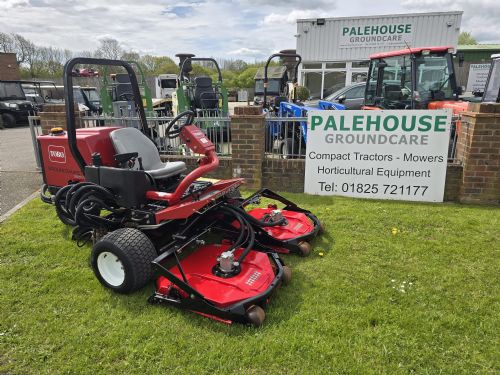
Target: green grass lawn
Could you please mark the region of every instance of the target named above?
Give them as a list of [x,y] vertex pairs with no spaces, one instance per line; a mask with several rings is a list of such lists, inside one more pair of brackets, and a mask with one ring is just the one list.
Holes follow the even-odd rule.
[[264,326],[258,329],[237,325],[229,326],[175,308],[148,305],[146,299],[151,294],[153,285],[131,296],[116,295],[100,286],[88,264],[90,246],[80,248],[69,239],[70,231],[57,220],[53,207],[33,201],[0,226],[0,373],[39,374],[69,373],[174,374],[336,374],[396,373],[445,374],[499,373],[499,323],[500,209],[449,204],[418,204],[286,194],[292,199],[316,213],[327,225],[327,234],[314,242],[315,248],[310,257],[284,256],[285,261],[294,269],[292,284],[279,290],[269,306]]

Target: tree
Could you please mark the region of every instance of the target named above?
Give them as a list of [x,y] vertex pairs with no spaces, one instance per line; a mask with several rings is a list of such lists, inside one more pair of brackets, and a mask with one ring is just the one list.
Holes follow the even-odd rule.
[[105,38],[100,40],[100,45],[96,52],[96,56],[106,59],[111,59],[116,60],[120,58],[123,52],[122,48],[117,40],[112,38]]
[[140,59],[140,54],[136,52],[131,50],[129,51],[124,51],[121,56],[121,60],[128,61],[134,61],[138,62]]
[[458,44],[461,45],[476,45],[477,43],[476,39],[473,37],[472,36],[469,32],[464,31],[460,33],[458,40]]
[[140,58],[141,65],[145,68],[145,74],[154,75],[163,74],[167,74],[171,73],[174,74],[178,74],[179,68],[175,62],[171,58],[164,56],[159,56],[145,55]]
[[16,53],[17,63],[20,64],[24,63],[33,58],[31,55],[35,53],[35,45],[30,41],[22,36],[18,34],[12,34],[0,33],[0,51],[7,53]]

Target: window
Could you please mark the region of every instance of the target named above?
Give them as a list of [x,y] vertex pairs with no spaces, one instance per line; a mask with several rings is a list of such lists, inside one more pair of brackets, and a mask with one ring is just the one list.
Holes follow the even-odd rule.
[[344,87],[345,87],[346,76],[346,72],[344,71],[342,72],[325,72],[324,81],[323,98],[327,96]]
[[0,98],[7,99],[25,99],[25,96],[20,83],[8,82],[2,82],[4,83],[0,83]]
[[360,86],[355,87],[346,91],[344,95],[345,95],[346,99],[356,99],[363,98],[365,89],[365,86],[360,85]]
[[313,98],[321,98],[322,77],[322,73],[320,72],[305,72],[304,75],[304,85],[308,88],[310,92],[310,96]]
[[351,84],[364,82],[367,80],[368,73],[366,72],[353,72],[351,75]]
[[333,63],[326,63],[326,69],[345,69],[346,67],[346,63],[344,62],[335,62]]
[[176,88],[176,79],[161,79],[161,88]]
[[303,69],[322,69],[322,63],[304,63],[303,65]]
[[443,54],[439,55],[435,54],[418,56],[415,60],[416,70],[416,89],[418,92],[417,100],[422,101],[426,101],[434,99],[453,99],[454,89],[451,85],[451,56],[447,54]]
[[369,64],[369,60],[364,60],[366,61],[356,61],[352,62],[352,68],[368,68]]
[[[280,93],[281,80],[278,80],[268,79],[268,83],[267,92],[268,95],[279,95]],[[255,93],[258,94],[263,94],[264,92],[263,80],[261,79],[255,81]]]

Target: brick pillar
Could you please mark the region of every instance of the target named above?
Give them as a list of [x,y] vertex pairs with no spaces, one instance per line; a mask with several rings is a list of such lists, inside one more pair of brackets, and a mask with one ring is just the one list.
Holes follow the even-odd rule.
[[241,177],[245,178],[247,187],[254,189],[258,189],[262,187],[262,165],[264,158],[265,120],[265,116],[262,112],[262,107],[258,106],[235,107],[234,113],[231,117],[232,162],[233,173],[233,177]]
[[458,136],[457,157],[463,161],[463,178],[460,193],[460,201],[466,203],[487,203],[500,204],[500,104],[492,103],[475,103],[469,105],[469,110],[461,115],[461,127]]
[[[49,134],[50,130],[55,127],[60,127],[67,130],[66,121],[66,113],[64,104],[44,104],[43,109],[39,114],[40,118],[40,122],[43,134]],[[75,120],[76,128],[83,127],[83,122],[81,118],[84,114],[84,112],[80,112],[77,105],[75,105]]]

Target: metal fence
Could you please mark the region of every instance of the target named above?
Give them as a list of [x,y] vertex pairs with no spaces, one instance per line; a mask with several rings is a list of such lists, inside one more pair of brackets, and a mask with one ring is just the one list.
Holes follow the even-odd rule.
[[[195,123],[215,145],[216,151],[219,156],[227,156],[231,155],[231,143],[230,120],[228,117],[199,117],[195,119]],[[174,139],[170,139],[166,136],[165,132],[167,125],[172,119],[171,117],[147,117],[150,135],[158,147],[160,154],[169,155],[192,155],[191,151],[178,137]],[[81,118],[80,126],[86,128],[109,126],[133,127],[140,128],[140,122],[138,117],[119,117],[97,116],[86,116]],[[29,123],[33,139],[43,133],[40,124],[40,116],[29,116]],[[35,152],[37,145],[35,141],[34,142]]]
[[[268,117],[266,121],[265,142],[265,158],[296,159],[305,159],[307,135],[307,118],[296,118]],[[230,156],[232,152],[230,118],[226,117],[197,117],[195,122],[215,145],[217,154],[221,156]],[[169,117],[147,117],[151,137],[155,142],[161,155],[188,155],[197,156],[178,138],[170,139],[165,135],[166,125],[173,119]],[[121,117],[87,116],[82,118],[83,128],[106,126],[139,127],[139,119],[135,117]],[[450,133],[450,139],[448,151],[448,163],[458,163],[462,162],[457,158],[457,128],[460,124],[460,117],[454,117]],[[36,136],[42,133],[39,116],[29,116],[29,122],[36,158],[38,159]],[[39,160],[36,162],[40,167]]]
[[280,158],[284,159],[297,158],[305,158],[307,135],[307,118],[268,117],[266,120],[265,147],[265,154],[267,158]]
[[[296,159],[305,159],[306,153],[307,131],[307,118],[297,118],[267,117],[266,122],[265,147],[265,154],[267,158]],[[457,142],[458,134],[457,127],[460,126],[460,116],[454,116],[452,121],[448,151],[448,163],[461,163],[461,161],[457,156]]]

